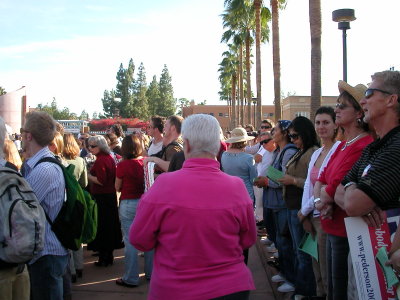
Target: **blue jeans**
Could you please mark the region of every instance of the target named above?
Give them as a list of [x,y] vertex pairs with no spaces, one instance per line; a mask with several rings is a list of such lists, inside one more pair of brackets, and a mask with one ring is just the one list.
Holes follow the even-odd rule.
[[304,229],[297,216],[298,210],[288,210],[288,220],[290,232],[292,238],[293,244],[295,263],[294,262],[295,272],[295,290],[296,294],[300,294],[306,296],[312,296],[316,295],[316,288],[315,279],[312,267],[312,260],[311,256],[298,249],[305,233]]
[[[138,250],[131,245],[129,241],[129,233],[130,227],[134,219],[139,199],[125,199],[120,202],[119,213],[121,224],[122,233],[125,246],[125,272],[122,278],[123,281],[129,284],[135,285],[139,285],[139,273],[138,254]],[[152,271],[153,265],[153,256],[154,250],[144,253],[145,263],[145,274],[147,279],[150,279]]]
[[347,300],[348,271],[348,260],[349,248],[348,239],[345,237],[341,237],[329,234],[327,234],[327,243],[326,248],[327,252],[327,268],[328,290],[328,300]]
[[276,246],[278,250],[279,256],[279,264],[281,268],[281,273],[285,278],[289,282],[293,284],[295,279],[294,274],[294,267],[293,269],[294,261],[294,256],[290,234],[288,228],[288,219],[287,208],[279,210],[274,211],[273,220],[275,224],[276,232]]
[[66,270],[68,263],[69,259],[68,255],[63,256],[47,255],[40,258],[35,262],[29,266],[29,270],[31,286],[31,300],[58,300],[63,299],[63,276]]

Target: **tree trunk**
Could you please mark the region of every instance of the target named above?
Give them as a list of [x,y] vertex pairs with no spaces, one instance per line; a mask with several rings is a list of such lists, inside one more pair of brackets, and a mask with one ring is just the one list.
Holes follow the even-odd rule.
[[[239,95],[242,107],[241,106],[243,119],[244,119],[245,115],[244,110],[244,96],[243,77],[243,45],[241,44],[239,48],[240,53],[239,54],[239,72],[238,76],[239,86]],[[244,124],[244,121],[243,122]]]
[[259,128],[261,124],[262,116],[262,109],[261,86],[261,53],[260,49],[261,39],[261,26],[260,22],[261,6],[261,0],[254,0],[255,13],[256,31],[256,78],[257,100],[257,107],[256,120],[254,120],[254,124],[255,128]]
[[246,73],[247,93],[247,97],[246,95],[247,101],[247,105],[248,109],[247,114],[247,121],[248,119],[251,123],[251,105],[252,101],[251,90],[251,74],[250,57],[251,53],[250,52],[250,34],[249,29],[246,35]]
[[237,73],[238,73],[237,77],[237,81],[239,81],[239,84],[236,84],[236,94],[238,106],[237,112],[238,116],[237,118],[238,122],[238,124],[243,124],[243,117],[244,119],[243,112],[243,99],[240,98],[240,77],[241,79],[240,73],[240,69],[241,69],[239,65],[237,65]]
[[236,75],[232,75],[231,91],[232,95],[231,94],[232,108],[232,128],[230,129],[236,128],[237,124],[236,106]]
[[320,0],[309,0],[309,20],[310,24],[311,46],[311,100],[310,119],[314,120],[316,111],[321,105],[321,5]]
[[279,17],[278,4],[278,0],[271,0],[272,16],[272,29],[273,37],[272,41],[273,47],[273,62],[274,84],[274,94],[275,116],[275,122],[281,119],[281,96],[280,73],[280,57],[279,34]]

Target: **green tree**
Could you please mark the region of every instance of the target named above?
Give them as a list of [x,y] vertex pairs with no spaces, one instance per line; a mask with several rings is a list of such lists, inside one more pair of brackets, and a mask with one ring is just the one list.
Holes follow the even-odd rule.
[[7,93],[5,89],[4,88],[0,86],[0,95],[3,95]]
[[103,94],[103,98],[101,99],[103,106],[104,115],[109,118],[114,116],[115,113],[118,108],[119,110],[120,105],[121,104],[116,101],[115,102],[116,94],[114,90],[109,91],[107,90],[105,90]]
[[181,98],[177,100],[174,100],[178,103],[177,108],[177,115],[183,116],[183,107],[186,107],[190,105],[190,100],[189,100],[186,98]]
[[321,105],[321,43],[321,5],[320,0],[309,0],[309,20],[310,24],[311,46],[311,102],[310,119],[314,121],[315,114],[317,110]]
[[157,77],[154,75],[152,80],[147,90],[146,94],[148,101],[149,116],[154,116],[158,110],[158,104],[160,100],[159,84],[157,80]]
[[141,63],[138,70],[137,79],[135,82],[134,87],[134,98],[132,112],[133,110],[133,116],[142,119],[148,119],[149,115],[148,102],[147,95],[146,97],[147,87],[145,69],[143,63]]
[[88,120],[89,118],[89,114],[85,111],[87,110],[82,110],[82,111],[79,117],[79,120]]
[[128,118],[132,116],[134,108],[133,106],[134,78],[134,74],[135,68],[132,57],[131,58],[127,69],[124,69],[122,62],[116,76],[117,82],[115,93],[115,97],[122,100],[116,105],[119,110],[119,114],[123,117]]
[[[251,48],[254,42],[254,37],[259,36],[259,40],[263,42],[267,40],[269,34],[269,30],[267,25],[269,13],[269,10],[265,6],[260,6],[260,23],[258,36],[256,35],[256,31],[255,8],[253,0],[225,0],[225,12],[223,15],[224,27],[229,27],[237,32],[244,38],[245,46],[245,60],[246,72],[245,70],[247,91],[246,95],[247,105],[247,120],[243,119],[244,123],[251,122],[251,100],[252,96],[251,83]],[[259,77],[260,80],[259,85],[261,88],[261,68],[258,69],[260,70]],[[259,90],[260,102],[261,104],[261,90]]]
[[227,100],[231,103],[230,115],[231,119],[230,120],[230,127],[234,129],[237,125],[238,118],[237,117],[236,92],[237,78],[237,70],[238,70],[237,66],[238,62],[236,53],[233,46],[231,48],[229,44],[230,51],[225,51],[223,54],[223,59],[220,65],[219,71],[220,73],[219,79],[221,84],[221,90],[226,93],[230,90],[230,96],[226,95]]
[[50,115],[56,120],[73,120],[78,119],[76,114],[69,111],[69,108],[65,107],[63,109],[59,109],[57,105],[57,102],[55,97],[53,97],[53,99],[50,105],[49,104],[43,105],[44,104],[39,104],[37,108],[41,111],[45,111],[46,112]]
[[168,69],[166,65],[165,64],[161,74],[159,85],[160,99],[157,109],[156,114],[158,115],[167,117],[172,115],[175,113],[176,101],[173,96],[172,78],[171,77],[169,73]]
[[93,112],[92,117],[92,119],[98,119],[99,114],[97,112]]

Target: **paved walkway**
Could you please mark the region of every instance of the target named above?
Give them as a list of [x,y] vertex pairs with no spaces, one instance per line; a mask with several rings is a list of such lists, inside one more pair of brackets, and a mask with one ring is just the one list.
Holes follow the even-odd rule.
[[[84,260],[85,262],[83,278],[78,278],[78,282],[72,285],[73,294],[72,298],[75,300],[106,300],[113,299],[123,300],[128,299],[133,300],[142,300],[147,299],[148,285],[142,273],[140,286],[136,288],[129,288],[121,287],[115,284],[115,280],[122,276],[123,270],[123,250],[119,250],[114,252],[115,258],[113,266],[103,268],[95,267],[93,264],[97,258],[91,256],[91,252],[84,251]],[[261,245],[258,241],[257,244],[250,249],[248,265],[252,272],[256,287],[256,290],[251,292],[250,300],[280,299],[278,300],[289,299],[287,294],[283,299],[281,294],[276,291],[276,284],[271,283],[269,278],[277,272],[266,265],[266,253]],[[140,258],[140,267],[143,271],[143,263],[144,259]],[[178,299],[169,299],[172,300],[180,300]]]

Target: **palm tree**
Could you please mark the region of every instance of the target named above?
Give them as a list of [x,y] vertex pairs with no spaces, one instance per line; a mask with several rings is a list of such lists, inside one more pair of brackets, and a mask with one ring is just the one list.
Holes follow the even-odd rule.
[[[237,53],[238,58],[237,71],[237,90],[238,90],[237,94],[239,97],[238,102],[238,106],[239,106],[237,111],[238,115],[237,119],[239,124],[243,124],[244,110],[243,75],[243,37],[241,33],[233,29],[229,29],[224,32],[222,37],[221,42],[229,43],[230,41],[234,42],[228,47],[232,50]],[[228,14],[223,14],[223,24],[224,28],[229,27],[227,28],[236,27],[230,22],[232,22],[231,18],[232,16]]]
[[[246,81],[247,89],[246,97],[248,110],[247,111],[247,122],[251,122],[251,100],[252,96],[251,83],[251,63],[250,59],[251,55],[251,48],[254,42],[253,38],[256,34],[255,17],[255,9],[253,0],[225,0],[225,10],[224,26],[229,25],[234,30],[238,32],[244,38],[245,48]],[[267,25],[269,12],[267,8],[263,7],[260,7],[260,27],[259,33],[261,42],[266,41],[269,33]],[[261,90],[259,94],[261,102]],[[259,69],[261,75],[261,66]],[[225,22],[229,19],[229,23]],[[265,26],[261,25],[265,24]],[[261,84],[261,76],[260,79]]]
[[227,91],[227,87],[230,87],[231,92],[230,97],[224,97],[230,99],[231,109],[231,129],[237,126],[236,100],[237,71],[237,63],[238,65],[237,56],[234,46],[230,45],[230,51],[226,51],[221,55],[224,56],[223,61],[219,64],[220,66],[219,70],[220,74],[219,78],[221,85],[221,91]]
[[309,20],[310,24],[311,46],[311,100],[310,119],[314,120],[315,115],[316,111],[321,105],[321,5],[320,0],[309,0]]
[[273,63],[274,85],[274,94],[275,116],[275,121],[281,119],[281,94],[280,75],[281,77],[280,70],[280,49],[279,26],[279,9],[284,7],[286,3],[286,0],[271,0],[272,20],[272,34],[273,56]]
[[[260,47],[261,43],[269,40],[269,32],[268,23],[271,18],[270,12],[267,8],[262,6],[264,1],[260,0],[254,0],[255,19],[256,55],[256,76],[257,98],[257,113],[256,120],[254,120],[254,124],[257,128],[260,126],[262,118],[262,109],[261,86],[261,51]],[[264,27],[264,32],[260,29]]]

